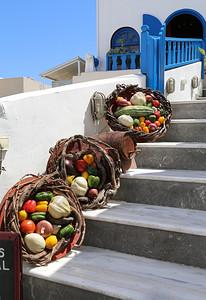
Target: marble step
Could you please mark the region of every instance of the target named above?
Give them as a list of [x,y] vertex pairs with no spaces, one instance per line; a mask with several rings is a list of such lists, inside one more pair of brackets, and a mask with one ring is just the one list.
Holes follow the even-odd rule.
[[203,268],[206,268],[206,257],[205,253],[206,245],[206,212],[193,210],[156,206],[152,205],[138,204],[116,201],[110,201],[108,206],[102,209],[88,211],[84,212],[87,228],[84,244],[90,246],[112,250],[149,258],[166,261]]
[[117,299],[130,300],[206,300],[206,270],[145,258],[92,247],[83,247],[73,250],[64,257],[56,261],[50,263],[46,266],[36,267],[24,263],[23,267],[24,297],[25,300],[32,300],[36,299],[41,300],[52,300],[56,299],[61,300],[69,299],[76,300],[113,300]]
[[206,124],[206,119],[172,119],[168,130],[165,135],[157,140],[159,142],[163,142],[161,141],[168,142],[198,142],[205,143],[206,141],[206,136],[205,132]]
[[195,119],[193,118],[199,119],[197,118],[202,119],[206,118],[205,116],[206,106],[206,100],[200,100],[186,101],[180,100],[182,101],[172,101],[171,104],[173,112],[172,117],[172,119]]
[[138,168],[136,169],[130,169],[127,173],[121,174],[120,181],[120,186],[114,198],[123,201],[153,205],[155,205],[184,208],[199,210],[206,210],[206,171],[179,170],[159,169],[148,169]]
[[141,168],[157,168],[170,169],[195,170],[199,170],[206,171],[206,143],[200,143],[178,142],[157,142],[155,143],[139,143],[137,146],[141,151],[135,158],[137,166]]

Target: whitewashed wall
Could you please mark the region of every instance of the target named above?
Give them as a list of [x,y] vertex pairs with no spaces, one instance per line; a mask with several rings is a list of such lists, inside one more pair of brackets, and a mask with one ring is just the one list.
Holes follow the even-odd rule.
[[[171,101],[186,100],[193,100],[197,99],[197,96],[201,96],[202,92],[202,88],[201,69],[201,62],[196,63],[185,66],[172,69],[165,72],[165,89],[164,93],[167,99]],[[175,79],[175,92],[170,94],[167,93],[166,88],[166,84],[167,80],[171,77]],[[197,76],[198,78],[198,87],[193,89],[191,81],[193,76]],[[185,81],[187,81],[186,82],[185,86],[181,83]]]
[[188,0],[176,0],[164,2],[161,0],[157,0],[153,1],[149,0],[140,1],[134,0],[97,0],[97,56],[99,60],[99,65],[97,70],[102,71],[106,70],[106,54],[110,47],[110,41],[113,34],[116,30],[122,27],[132,27],[141,35],[142,18],[143,14],[150,14],[158,18],[162,24],[166,20],[169,15],[178,10],[186,8],[187,9],[192,9],[198,12],[206,19],[206,2],[203,0],[198,0],[194,1]]
[[101,92],[108,96],[115,88],[117,83],[134,84],[138,84],[142,87],[145,87],[145,76],[139,75],[128,75],[109,79],[99,80],[59,87],[42,91],[20,94],[2,98],[0,100],[0,137],[9,137],[9,150],[7,151],[3,161],[3,165],[6,170],[0,176],[0,202],[9,188],[14,184],[23,176],[29,173],[36,174],[40,174],[44,173],[49,156],[49,149],[54,146],[59,139],[64,138],[68,138],[76,134],[88,136],[95,135],[100,132],[109,130],[105,120],[101,121],[99,127],[95,127],[94,122],[91,115],[90,100],[95,91]]

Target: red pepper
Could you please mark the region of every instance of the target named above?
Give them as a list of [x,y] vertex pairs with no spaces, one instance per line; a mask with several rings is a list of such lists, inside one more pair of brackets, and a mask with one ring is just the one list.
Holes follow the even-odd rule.
[[75,167],[77,171],[82,173],[83,172],[87,169],[87,164],[82,158],[81,160],[77,160],[75,163]]
[[35,212],[36,208],[36,201],[34,200],[29,200],[25,202],[23,206],[23,210],[24,210],[29,213],[31,213]]
[[145,120],[145,124],[147,127],[150,123],[151,125],[151,121],[149,120]]
[[158,120],[161,116],[161,112],[158,110],[153,113],[157,118]]

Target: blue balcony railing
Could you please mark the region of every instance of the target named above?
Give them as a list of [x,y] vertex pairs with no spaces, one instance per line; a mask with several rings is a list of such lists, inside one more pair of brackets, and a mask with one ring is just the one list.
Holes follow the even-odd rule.
[[118,54],[110,54],[106,56],[106,67],[107,71],[114,70],[120,70],[135,69],[139,69],[140,67],[140,53],[138,52],[134,53],[130,53]]
[[141,73],[146,74],[147,82],[147,86],[154,90],[158,90],[164,93],[164,82],[165,70],[174,68],[190,64],[200,61],[202,62],[202,72],[201,77],[204,78],[204,55],[200,54],[199,48],[205,49],[205,45],[203,39],[191,39],[166,37],[166,24],[164,23],[161,28],[160,32],[158,36],[153,36],[149,34],[149,28],[146,24],[142,26],[141,43]]
[[166,37],[165,40],[166,45],[165,54],[165,70],[196,62],[201,60],[201,54],[199,50],[200,47],[202,47],[202,39],[194,39],[186,38],[188,39],[180,38],[176,38]]

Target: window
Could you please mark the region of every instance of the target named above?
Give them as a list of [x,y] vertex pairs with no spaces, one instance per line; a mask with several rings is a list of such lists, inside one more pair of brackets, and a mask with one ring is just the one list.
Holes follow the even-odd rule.
[[133,29],[128,27],[124,27],[116,31],[113,36],[111,42],[111,48],[116,49],[120,48],[122,45],[122,41],[124,44],[124,51],[130,53],[138,52],[140,51],[139,42],[139,34]]

